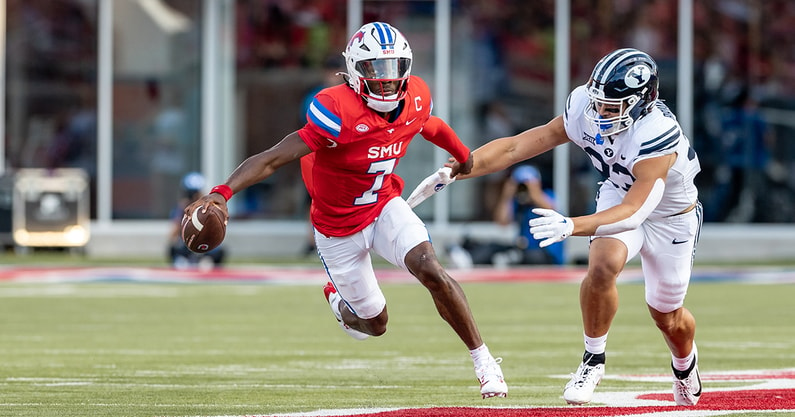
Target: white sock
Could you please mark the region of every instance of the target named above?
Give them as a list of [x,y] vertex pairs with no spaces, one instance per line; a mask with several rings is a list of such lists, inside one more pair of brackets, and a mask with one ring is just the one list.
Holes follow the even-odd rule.
[[482,363],[488,360],[492,357],[485,343],[479,347],[471,350],[469,352],[476,367]]
[[681,371],[685,371],[689,369],[696,357],[697,349],[695,342],[693,342],[691,353],[684,358],[677,358],[672,353],[672,362],[674,369]]
[[584,338],[585,350],[590,353],[597,354],[601,354],[605,353],[606,347],[607,334],[599,337],[593,338],[588,336],[584,334]]

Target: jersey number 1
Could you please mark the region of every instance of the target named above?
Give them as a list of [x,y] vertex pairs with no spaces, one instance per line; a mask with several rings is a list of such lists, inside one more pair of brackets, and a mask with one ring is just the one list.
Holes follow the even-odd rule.
[[397,159],[390,159],[388,160],[378,161],[371,163],[367,172],[369,174],[378,174],[375,178],[372,187],[354,200],[354,205],[368,205],[376,202],[378,198],[377,190],[380,190],[383,185],[385,175],[392,174]]

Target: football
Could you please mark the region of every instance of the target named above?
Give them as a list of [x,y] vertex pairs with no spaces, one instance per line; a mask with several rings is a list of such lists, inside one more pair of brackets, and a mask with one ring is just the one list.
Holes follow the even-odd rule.
[[189,217],[187,214],[183,217],[181,234],[186,246],[192,251],[199,254],[208,252],[219,246],[223,241],[225,237],[227,222],[224,214],[221,209],[214,205],[210,205],[205,212],[203,206],[199,206]]

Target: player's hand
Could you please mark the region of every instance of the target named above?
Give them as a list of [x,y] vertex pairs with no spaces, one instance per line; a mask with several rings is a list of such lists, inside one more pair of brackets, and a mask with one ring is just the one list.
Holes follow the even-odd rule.
[[560,214],[553,210],[540,208],[536,208],[531,211],[541,217],[529,220],[530,232],[534,238],[541,241],[538,245],[543,248],[557,242],[564,240],[572,234],[574,226],[573,220]]
[[469,174],[473,168],[474,162],[473,155],[471,151],[467,160],[463,163],[461,163],[454,158],[451,157],[445,165],[447,167],[451,168],[451,172],[450,177],[455,178],[459,174]]
[[228,220],[228,210],[227,203],[223,196],[217,193],[211,193],[203,196],[186,206],[184,210],[184,214],[189,217],[193,214],[193,212],[196,208],[201,207],[203,212],[206,212],[208,205],[215,205],[219,207],[224,213]]
[[429,197],[440,191],[456,179],[450,176],[451,169],[448,167],[443,167],[424,179],[412,192],[406,201],[412,209]]

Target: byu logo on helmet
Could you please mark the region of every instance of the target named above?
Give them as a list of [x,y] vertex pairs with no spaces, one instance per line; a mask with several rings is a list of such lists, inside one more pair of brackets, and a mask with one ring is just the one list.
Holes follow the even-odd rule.
[[651,71],[648,66],[642,65],[637,65],[630,69],[625,76],[624,81],[627,86],[631,88],[638,88],[648,83],[651,78]]

